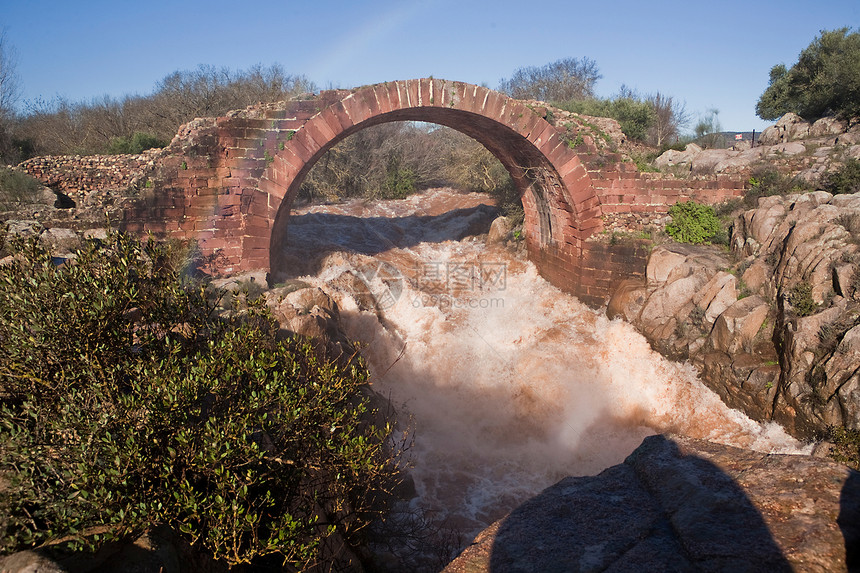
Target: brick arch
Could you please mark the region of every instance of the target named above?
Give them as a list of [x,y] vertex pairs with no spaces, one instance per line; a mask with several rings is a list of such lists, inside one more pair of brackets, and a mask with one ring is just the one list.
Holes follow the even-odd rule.
[[275,276],[283,269],[280,259],[292,204],[305,177],[317,160],[331,147],[349,135],[370,126],[393,121],[423,121],[444,125],[476,139],[498,158],[510,173],[522,196],[526,216],[525,233],[529,255],[544,275],[559,286],[572,290],[569,283],[580,267],[585,239],[602,228],[600,203],[586,168],[557,131],[541,114],[524,103],[484,87],[436,79],[421,79],[376,84],[341,94],[291,133],[288,141],[283,141],[260,180],[259,189],[268,196],[269,213],[274,212],[274,221],[267,221],[269,232],[269,267]]
[[[713,203],[743,194],[744,178],[723,175],[678,179],[671,175],[638,172],[635,165],[620,155],[594,145],[594,135],[603,135],[596,123],[586,123],[558,109],[553,113],[572,122],[558,129],[546,120],[551,112],[540,104],[521,102],[480,86],[432,79],[387,82],[354,90],[329,90],[308,98],[253,106],[216,118],[198,118],[181,127],[168,148],[139,159],[147,166],[128,180],[138,193],[122,209],[121,228],[129,232],[196,241],[204,270],[215,275],[265,269],[278,271],[278,248],[284,238],[292,201],[304,176],[324,151],[353,132],[378,123],[399,120],[422,120],[450,126],[482,142],[511,172],[523,196],[526,213],[526,237],[529,255],[545,279],[592,305],[603,304],[623,279],[643,280],[648,244],[635,240],[603,240],[594,234],[603,229],[603,218],[611,229],[658,223],[673,203],[692,199]],[[100,171],[93,177],[88,167],[82,179],[76,174],[76,185],[98,185],[105,180]],[[570,150],[564,139],[573,135],[584,144]],[[568,134],[573,123],[582,124]]]

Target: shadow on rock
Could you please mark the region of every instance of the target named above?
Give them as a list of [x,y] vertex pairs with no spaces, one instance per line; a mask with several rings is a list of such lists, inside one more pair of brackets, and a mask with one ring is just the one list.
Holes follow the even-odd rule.
[[832,460],[806,455],[768,454],[681,436],[650,436],[625,461],[593,477],[568,477],[526,502],[479,534],[468,548],[444,569],[445,573],[589,571],[858,571],[860,556],[860,474]]
[[837,521],[844,537],[847,569],[852,572],[860,571],[860,472],[852,471],[842,489],[840,499],[840,512]]
[[662,436],[648,437],[626,461],[593,477],[567,478],[513,511],[500,525],[490,554],[489,571],[600,571],[608,569],[626,571],[792,571],[791,567],[774,540],[761,515],[734,480],[712,463],[702,458],[681,453],[675,442]]

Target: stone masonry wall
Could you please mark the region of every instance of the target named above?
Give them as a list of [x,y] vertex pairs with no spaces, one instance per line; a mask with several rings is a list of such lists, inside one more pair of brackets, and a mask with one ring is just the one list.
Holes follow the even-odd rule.
[[32,158],[18,165],[17,169],[39,180],[45,185],[74,199],[83,198],[88,192],[109,189],[127,189],[137,182],[148,168],[152,169],[161,150],[152,150],[139,155],[56,156],[47,156]]

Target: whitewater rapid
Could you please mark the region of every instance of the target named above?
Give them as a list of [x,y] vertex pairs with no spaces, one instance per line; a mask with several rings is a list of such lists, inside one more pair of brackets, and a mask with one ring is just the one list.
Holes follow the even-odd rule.
[[[651,433],[676,433],[766,452],[797,453],[803,446],[774,424],[763,425],[728,407],[701,383],[693,366],[669,361],[651,349],[646,340],[627,323],[609,319],[544,281],[533,265],[502,247],[490,247],[468,234],[492,218],[486,196],[437,189],[400,201],[320,206],[297,210],[291,218],[287,254],[316,273],[301,277],[329,292],[337,300],[346,333],[359,343],[370,368],[374,391],[389,399],[412,434],[411,473],[416,495],[409,503],[440,527],[455,534],[460,545],[522,502],[567,475],[591,475],[620,462]],[[337,284],[344,272],[359,276],[376,302],[376,309]]]

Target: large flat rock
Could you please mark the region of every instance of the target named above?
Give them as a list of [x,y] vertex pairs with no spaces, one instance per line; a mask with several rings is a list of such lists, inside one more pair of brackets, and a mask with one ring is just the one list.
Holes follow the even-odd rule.
[[482,532],[444,571],[448,573],[588,571],[835,571],[860,570],[860,474],[832,461],[801,455],[770,455],[678,436],[651,436],[622,463],[591,477],[569,477],[543,491]]

